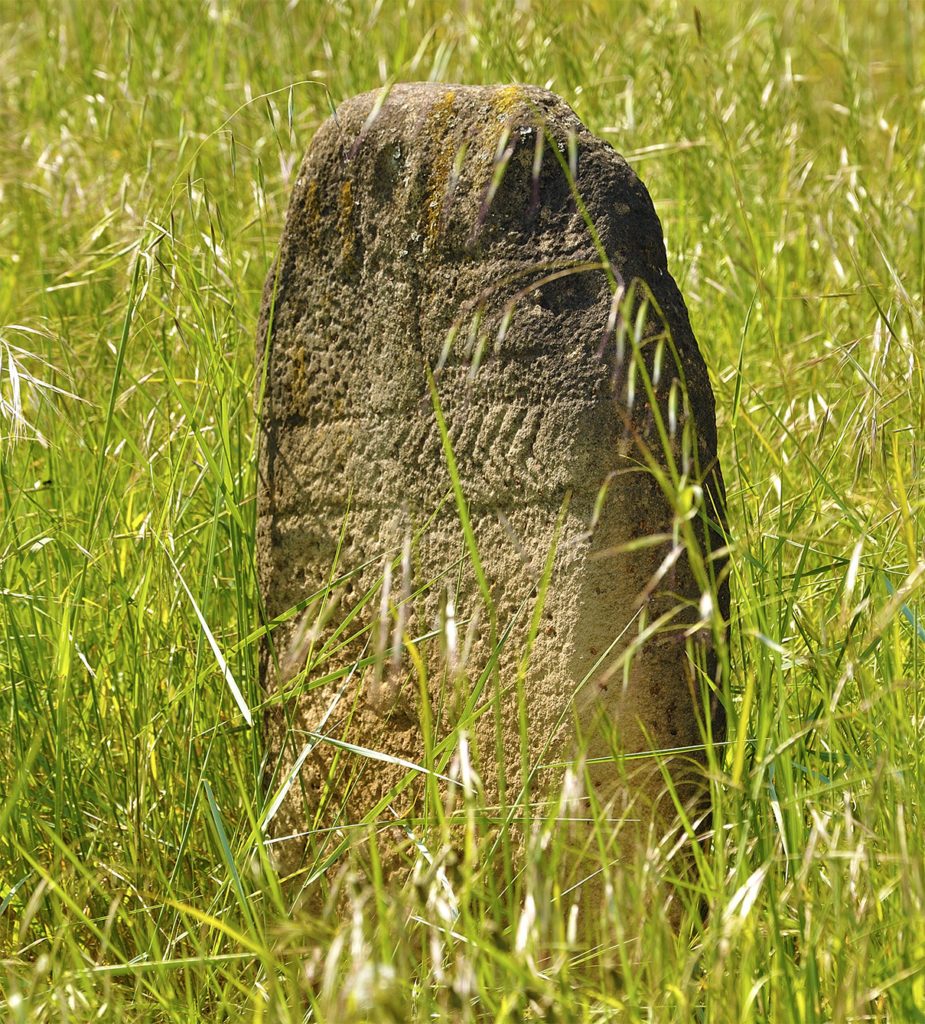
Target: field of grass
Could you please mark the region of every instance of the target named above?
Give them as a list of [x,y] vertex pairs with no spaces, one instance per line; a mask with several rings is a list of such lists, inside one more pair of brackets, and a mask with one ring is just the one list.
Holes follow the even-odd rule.
[[[766,3],[526,0],[359,2],[3,0],[0,6],[0,923],[0,1008],[7,1021],[773,1021],[925,1021],[925,624],[921,620],[925,438],[925,7],[916,0],[812,0]],[[626,157],[648,186],[664,226],[669,257],[713,378],[734,548],[729,749],[713,785],[715,835],[701,864],[702,923],[692,899],[679,933],[645,907],[646,873],[614,895],[613,953],[623,972],[596,972],[577,949],[544,959],[541,935],[568,934],[540,851],[528,860],[516,894],[497,886],[498,865],[473,856],[444,883],[432,872],[400,894],[344,875],[350,910],[311,918],[292,909],[259,848],[263,751],[259,728],[248,727],[229,680],[260,723],[256,663],[254,340],[260,290],[273,255],[298,161],[331,103],[394,79],[548,84]]]

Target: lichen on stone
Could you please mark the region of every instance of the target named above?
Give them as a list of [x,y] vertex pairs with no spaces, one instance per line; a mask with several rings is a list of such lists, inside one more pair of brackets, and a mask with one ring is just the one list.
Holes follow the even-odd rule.
[[496,89],[492,98],[492,105],[500,116],[498,120],[504,120],[511,111],[524,102],[525,96],[523,87],[518,85],[510,85]]
[[351,182],[348,178],[343,183],[340,196],[340,206],[338,226],[342,242],[341,249],[342,266],[345,277],[352,276],[356,269],[356,236]]
[[320,244],[320,233],[321,211],[319,194],[320,190],[319,182],[314,179],[309,182],[305,194],[305,220],[306,242],[313,246]]
[[428,121],[427,134],[433,145],[434,154],[428,183],[425,207],[427,240],[433,242],[439,234],[453,159],[453,150],[448,141],[454,122],[455,109],[454,105],[455,93],[449,89],[432,107]]

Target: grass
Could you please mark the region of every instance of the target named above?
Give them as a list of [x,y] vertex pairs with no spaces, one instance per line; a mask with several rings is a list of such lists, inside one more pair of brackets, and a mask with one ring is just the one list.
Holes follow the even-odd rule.
[[[925,9],[913,1],[743,4],[658,2],[325,4],[4,2],[0,16],[0,715],[0,999],[9,1021],[186,1020],[916,1021],[925,1019],[925,913],[922,578],[923,296],[925,292]],[[702,862],[703,924],[692,901],[678,935],[644,906],[652,876],[671,867],[655,858],[626,873],[614,895],[614,946],[626,969],[616,978],[582,966],[580,951],[540,961],[544,937],[568,939],[568,921],[555,897],[555,817],[538,821],[514,898],[474,830],[459,863],[424,858],[406,891],[365,884],[350,851],[329,866],[331,888],[345,895],[314,919],[292,909],[254,839],[264,806],[260,730],[246,725],[242,705],[259,715],[254,527],[254,339],[260,289],[277,241],[296,164],[330,103],[388,80],[427,78],[467,82],[522,81],[549,84],[628,159],[648,185],[664,225],[669,256],[713,377],[734,547],[730,748],[713,784],[715,837]],[[376,880],[375,842],[362,855]]]

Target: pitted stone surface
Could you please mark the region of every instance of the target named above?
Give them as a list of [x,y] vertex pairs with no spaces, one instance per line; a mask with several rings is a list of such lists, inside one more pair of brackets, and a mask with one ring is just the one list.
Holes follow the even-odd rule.
[[[279,617],[341,575],[356,573],[338,589],[339,603],[314,650],[360,604],[342,639],[371,628],[311,669],[294,691],[289,684],[295,616],[274,630],[262,656],[262,680],[275,700],[266,717],[268,742],[284,771],[315,731],[419,763],[424,755],[417,677],[407,656],[319,687],[315,680],[376,650],[394,631],[394,605],[404,602],[409,637],[435,632],[451,592],[461,640],[472,641],[462,678],[441,668],[440,639],[420,645],[429,669],[434,739],[453,745],[460,725],[469,733],[489,801],[497,801],[497,749],[504,752],[509,798],[520,790],[522,753],[515,684],[543,567],[568,495],[551,580],[525,678],[529,764],[538,782],[555,776],[542,767],[574,755],[578,732],[591,755],[607,753],[614,736],[627,751],[699,745],[709,687],[690,665],[691,645],[709,674],[715,672],[710,622],[700,622],[704,584],[679,542],[681,501],[652,473],[673,463],[682,477],[678,489],[719,522],[723,503],[712,390],[681,296],[668,271],[661,228],[647,191],[620,155],[590,133],[559,97],[535,87],[465,87],[421,83],[354,97],[320,128],[299,170],[276,263],[267,279],[258,335],[258,380],[264,381],[258,492],[258,566],[266,615]],[[272,827],[277,836],[362,817],[405,771],[379,761],[347,763],[342,752],[323,741],[314,748]],[[493,681],[475,689],[491,655],[491,628],[465,548],[427,378],[432,368],[501,635],[511,627],[498,658],[500,713],[495,715]],[[606,764],[593,767],[592,780],[618,806],[633,797]],[[393,609],[380,629],[381,593],[373,591],[390,556]],[[399,813],[412,812],[423,790],[412,784],[395,803]],[[695,534],[705,556],[721,542],[695,518]],[[729,614],[726,587],[713,595],[718,630]],[[635,356],[633,326],[643,295],[650,295]],[[297,864],[301,842],[278,845],[284,865]],[[712,702],[712,734],[723,735],[721,704]],[[647,776],[640,789],[654,797],[661,780]],[[720,576],[722,556],[706,561]]]

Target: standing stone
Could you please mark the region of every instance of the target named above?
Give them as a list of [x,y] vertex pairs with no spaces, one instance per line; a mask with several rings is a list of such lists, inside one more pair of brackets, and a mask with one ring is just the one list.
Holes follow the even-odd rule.
[[[668,270],[661,228],[648,193],[620,155],[588,131],[559,96],[535,87],[470,87],[420,83],[360,95],[344,103],[316,134],[296,179],[277,260],[267,279],[257,335],[261,416],[257,546],[260,585],[267,622],[282,618],[264,646],[260,673],[268,694],[266,732],[276,790],[302,754],[301,768],[269,827],[277,854],[284,869],[298,867],[307,830],[355,824],[375,808],[380,820],[425,814],[425,786],[420,775],[392,794],[409,772],[398,760],[442,771],[465,731],[488,806],[510,805],[528,782],[537,800],[561,777],[556,766],[582,753],[592,759],[586,777],[612,813],[670,830],[675,810],[653,757],[616,762],[612,753],[695,747],[725,734],[714,644],[729,615],[722,554],[723,484],[717,463],[714,398],[681,295]],[[483,575],[482,583],[466,542],[428,379],[433,374]],[[668,762],[680,798],[704,811],[703,755],[694,751]],[[346,749],[341,741],[389,755],[388,762]],[[555,556],[547,587],[540,584],[551,549]],[[397,641],[416,640],[417,663]]]

